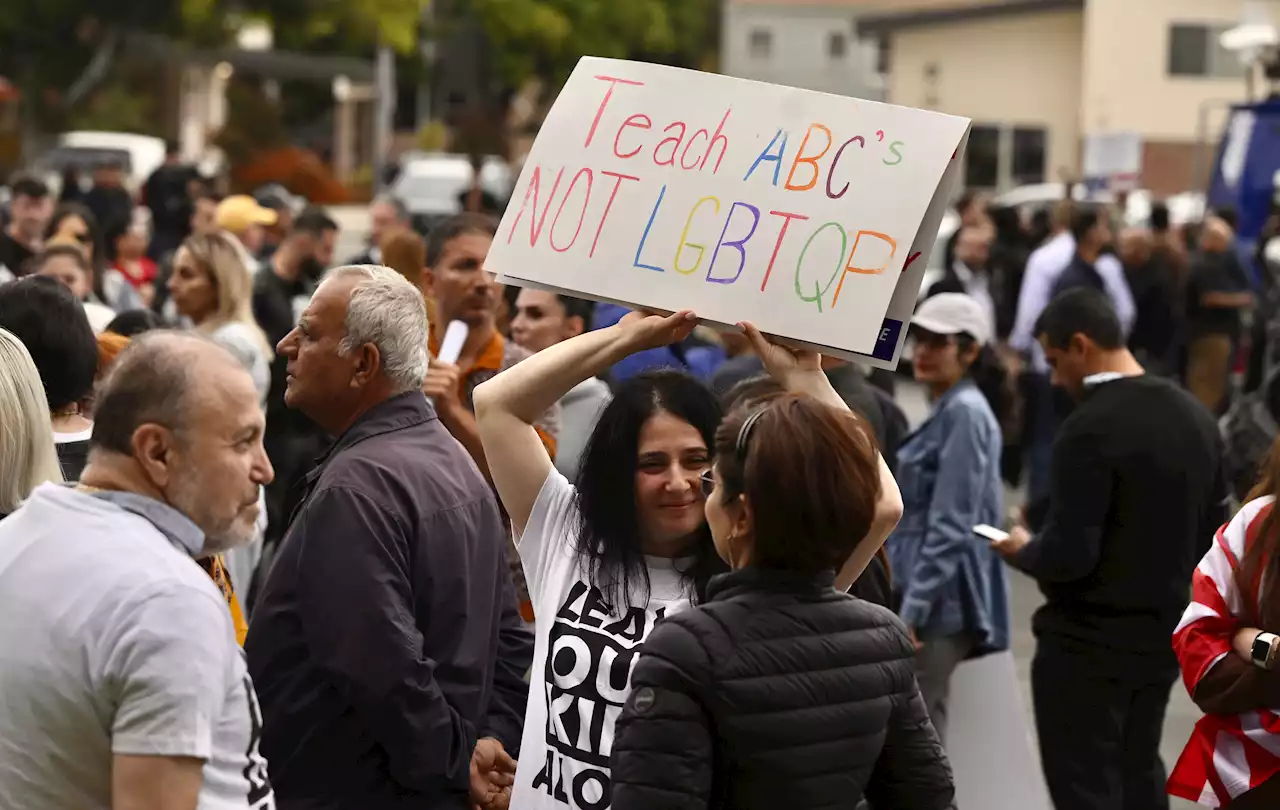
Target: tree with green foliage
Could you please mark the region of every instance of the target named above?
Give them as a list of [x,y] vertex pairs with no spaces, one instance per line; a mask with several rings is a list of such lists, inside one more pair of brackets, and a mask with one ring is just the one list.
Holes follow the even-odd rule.
[[538,88],[526,101],[532,101],[534,110],[555,95],[582,55],[633,59],[707,70],[715,68],[719,24],[720,0],[436,0],[435,25],[426,33],[445,41],[457,27],[476,26],[482,31],[490,63],[490,97],[476,101],[458,120],[455,148],[464,152],[505,153],[496,144],[520,133],[507,130],[511,119],[506,104],[516,93]]
[[720,0],[469,0],[468,4],[481,21],[488,36],[497,72],[510,86],[517,87],[530,78],[537,77],[557,89],[582,55],[637,59],[700,69],[714,68],[717,46]]
[[277,49],[370,56],[376,45],[391,46],[400,56],[402,81],[428,77],[412,69],[422,64],[417,52],[426,2],[434,4],[427,36],[442,40],[462,25],[478,27],[487,45],[488,71],[485,85],[491,96],[465,115],[468,130],[492,133],[503,126],[505,99],[534,80],[554,94],[582,55],[630,58],[703,69],[715,69],[720,0],[132,0],[116,3],[99,0],[0,0],[0,73],[15,81],[23,92],[27,129],[55,130],[87,121],[105,124],[117,110],[122,121],[162,122],[146,105],[109,103],[129,94],[116,88],[95,97],[120,56],[132,56],[131,36],[154,34],[196,49],[222,47],[232,43],[238,23],[250,17],[272,22]]
[[403,53],[411,52],[417,43],[421,0],[131,0],[117,3],[98,0],[0,0],[0,74],[9,77],[23,91],[29,123],[43,123],[48,129],[66,125],[71,111],[88,102],[91,94],[109,74],[117,58],[128,53],[129,37],[140,34],[159,35],[191,47],[222,47],[233,41],[237,24],[249,17],[271,20],[281,40],[279,47],[297,46],[339,32],[349,41],[388,44]]
[[[277,47],[307,51],[319,42],[338,52],[368,52],[375,44],[387,45],[402,55],[412,53],[418,45],[420,23],[424,0],[247,0],[243,7],[261,14],[273,22]],[[213,2],[217,0],[197,0],[201,2]]]

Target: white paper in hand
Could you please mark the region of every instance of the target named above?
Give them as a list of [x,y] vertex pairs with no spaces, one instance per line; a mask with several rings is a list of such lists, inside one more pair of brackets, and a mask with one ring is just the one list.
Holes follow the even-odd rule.
[[456,364],[464,344],[469,334],[469,328],[466,323],[459,320],[453,320],[448,326],[436,359],[442,363]]

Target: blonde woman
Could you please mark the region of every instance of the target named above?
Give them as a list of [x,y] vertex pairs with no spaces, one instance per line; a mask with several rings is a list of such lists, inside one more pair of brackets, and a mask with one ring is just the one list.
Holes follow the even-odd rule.
[[59,482],[63,480],[55,448],[49,415],[49,408],[38,370],[23,343],[9,331],[0,328],[0,518],[13,512],[35,487],[44,482]]
[[[245,262],[243,250],[235,238],[224,231],[189,237],[174,255],[173,268],[167,287],[178,313],[190,319],[196,330],[225,348],[241,361],[252,377],[264,410],[269,389],[272,352],[266,337],[252,315],[252,274]],[[254,541],[225,554],[226,568],[237,591],[246,598],[255,571],[261,559],[267,511],[264,496],[260,491],[260,516]],[[247,629],[242,617],[236,615],[238,605],[232,605],[241,644]],[[209,571],[225,592],[229,590],[218,570]]]
[[251,374],[264,407],[270,383],[271,347],[252,314],[252,274],[234,237],[223,232],[189,237],[175,254],[172,274],[168,282],[168,289],[178,313],[190,319],[196,329],[227,349],[242,362]]

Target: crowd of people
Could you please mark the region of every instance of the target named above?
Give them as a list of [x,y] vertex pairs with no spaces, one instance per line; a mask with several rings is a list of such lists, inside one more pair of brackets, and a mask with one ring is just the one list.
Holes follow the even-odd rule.
[[[174,158],[145,185],[142,218],[107,171],[100,193],[56,204],[39,179],[16,178],[0,243],[0,613],[0,805],[27,807],[444,808],[542,810],[799,807],[952,808],[956,791],[946,752],[951,679],[962,662],[1010,648],[1010,567],[1041,585],[1032,685],[1043,772],[1057,810],[1168,808],[1168,793],[1270,807],[1280,763],[1256,753],[1267,748],[1280,626],[1268,610],[1276,462],[1253,487],[1277,431],[1244,418],[1277,399],[1269,357],[1235,395],[1230,376],[1252,311],[1259,346],[1270,336],[1266,290],[1257,306],[1226,216],[1175,233],[1158,209],[1151,228],[1117,228],[1112,210],[1064,202],[1038,223],[965,194],[943,268],[911,320],[911,374],[929,395],[930,415],[914,429],[894,397],[894,375],[776,344],[748,322],[723,335],[705,331],[694,312],[654,314],[496,283],[483,264],[498,225],[485,213],[460,213],[419,236],[397,199],[374,199],[368,250],[335,262],[336,223],[323,211],[210,193]],[[1167,701],[1179,673],[1207,716],[1170,779],[1158,753]],[[467,327],[454,361],[440,355],[452,323]],[[1010,511],[1005,486],[1027,479],[1027,507]],[[1245,508],[1216,537],[1233,493]]]

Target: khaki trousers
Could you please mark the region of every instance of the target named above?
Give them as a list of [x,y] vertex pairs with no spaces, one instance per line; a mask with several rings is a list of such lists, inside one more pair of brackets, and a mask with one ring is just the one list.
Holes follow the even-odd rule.
[[1210,334],[1194,339],[1189,346],[1186,376],[1187,389],[1213,414],[1217,414],[1225,397],[1232,356],[1232,342],[1229,336],[1218,334]]

